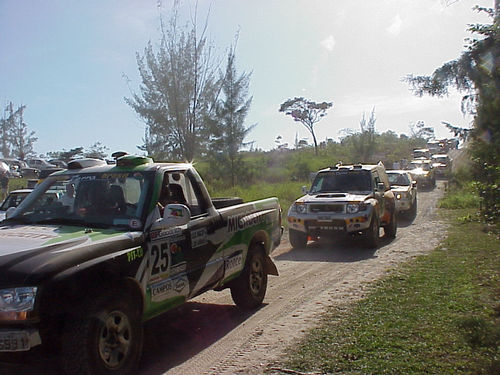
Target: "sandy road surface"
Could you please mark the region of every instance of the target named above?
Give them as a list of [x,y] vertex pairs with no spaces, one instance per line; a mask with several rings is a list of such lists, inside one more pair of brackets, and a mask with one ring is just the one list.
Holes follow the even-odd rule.
[[[369,282],[378,279],[398,264],[433,249],[443,237],[446,229],[436,215],[436,202],[443,192],[443,182],[438,182],[438,186],[431,191],[419,191],[418,196],[418,213],[415,219],[401,219],[396,239],[391,241],[383,239],[380,247],[376,250],[365,250],[360,242],[338,244],[326,243],[309,243],[307,249],[292,250],[286,237],[272,255],[280,273],[280,277],[270,277],[264,306],[252,313],[242,313],[233,305],[229,291],[210,292],[200,296],[173,312],[168,313],[148,323],[145,328],[145,345],[138,375],[180,374],[184,375],[213,374],[262,374],[268,363],[279,357],[284,348],[303,335],[306,330],[317,322],[319,316],[326,307],[334,304],[347,307],[349,303],[364,296]],[[0,366],[0,375],[58,374],[56,362],[52,360],[45,360],[29,365]]]

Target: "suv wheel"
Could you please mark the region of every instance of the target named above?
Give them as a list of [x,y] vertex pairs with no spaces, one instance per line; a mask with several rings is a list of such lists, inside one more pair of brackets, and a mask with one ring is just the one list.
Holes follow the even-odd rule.
[[305,248],[307,244],[307,234],[303,232],[290,229],[289,232],[289,239],[290,243],[293,248]]
[[380,226],[378,218],[375,213],[374,213],[371,220],[370,227],[366,230],[365,235],[365,243],[368,248],[373,249],[378,247],[380,239],[379,236],[379,230]]

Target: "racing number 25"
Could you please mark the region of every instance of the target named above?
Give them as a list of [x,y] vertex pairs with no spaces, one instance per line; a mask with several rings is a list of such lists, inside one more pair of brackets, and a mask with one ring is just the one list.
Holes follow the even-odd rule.
[[156,274],[165,272],[168,270],[169,262],[168,255],[168,251],[169,243],[164,243],[160,245],[153,245],[151,249],[151,253],[153,258],[152,275],[156,275]]

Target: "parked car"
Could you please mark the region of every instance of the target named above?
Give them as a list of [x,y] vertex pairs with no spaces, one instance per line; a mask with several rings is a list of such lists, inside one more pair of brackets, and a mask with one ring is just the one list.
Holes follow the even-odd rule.
[[409,171],[412,177],[417,183],[418,187],[435,187],[436,183],[436,178],[434,169],[432,166],[432,161],[427,159],[418,159],[410,162]]
[[416,214],[417,208],[417,182],[413,180],[412,176],[408,171],[402,170],[388,170],[387,174],[391,188],[395,196],[396,209],[400,213],[408,213],[412,215]]
[[24,199],[28,194],[32,192],[33,189],[20,189],[11,191],[5,199],[0,206],[0,221],[5,219],[6,212],[9,208],[13,207],[17,207]]
[[437,176],[441,177],[445,177],[448,176],[451,171],[452,163],[452,159],[446,154],[436,154],[431,157],[433,167]]
[[[268,274],[278,275],[278,271],[269,254],[279,245],[282,233],[280,205],[275,197],[242,203],[241,199],[211,199],[201,178],[191,164],[175,163],[154,163],[150,158],[128,155],[117,159],[116,166],[97,160],[80,160],[69,163],[67,169],[48,176],[16,209],[12,215],[0,223],[0,353],[23,352],[24,358],[37,349],[53,348],[61,361],[61,371],[67,374],[134,374],[142,351],[143,323],[208,290],[219,291],[229,287],[234,303],[241,309],[252,310],[261,305],[265,296]],[[46,200],[44,196],[49,191],[61,195],[59,200]]]
[[0,160],[6,163],[9,167],[12,175],[12,171],[14,171],[14,177],[33,178],[38,178],[39,169],[30,167],[28,165],[25,161],[11,158],[2,158]]
[[323,237],[334,237],[350,235],[364,235],[365,244],[370,248],[376,248],[379,243],[379,226],[384,227],[385,235],[389,238],[395,238],[397,229],[395,199],[383,164],[373,165],[360,164],[354,165],[339,165],[321,170],[317,173],[310,189],[305,195],[295,201],[291,206],[288,212],[289,234],[290,243],[295,248],[305,247],[309,239],[317,239]]
[[50,168],[54,168],[57,166],[55,165],[50,163],[43,159],[39,158],[31,158],[26,160],[27,163],[30,167],[40,169],[38,170],[42,170]]

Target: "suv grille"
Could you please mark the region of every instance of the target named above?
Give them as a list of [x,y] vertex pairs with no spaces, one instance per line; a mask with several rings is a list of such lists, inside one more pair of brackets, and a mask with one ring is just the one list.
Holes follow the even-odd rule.
[[344,211],[344,205],[342,204],[312,204],[314,205],[310,205],[310,211],[314,213],[325,212],[330,212],[343,213]]

